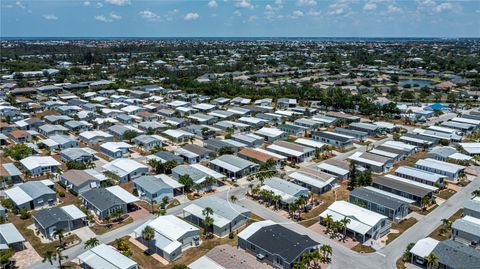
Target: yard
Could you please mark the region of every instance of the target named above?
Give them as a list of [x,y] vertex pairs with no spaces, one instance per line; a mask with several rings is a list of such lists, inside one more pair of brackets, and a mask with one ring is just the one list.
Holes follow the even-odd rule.
[[360,253],[373,253],[377,251],[373,248],[369,246],[366,246],[361,243],[360,243],[351,249],[353,250]]
[[390,243],[398,237],[409,228],[415,224],[416,222],[417,224],[417,219],[416,219],[412,217],[411,218],[402,220],[401,222],[397,223],[393,223],[391,226],[391,230],[394,230],[398,232],[394,233],[392,231],[389,235],[388,233],[386,244],[388,244]]
[[129,224],[133,222],[133,220],[132,218],[128,216],[128,218],[120,222],[117,222],[109,226],[105,225],[95,224],[95,225],[90,227],[93,232],[97,235],[101,235],[118,228]]
[[394,164],[393,168],[396,169],[401,166],[410,166],[414,167],[416,162],[420,159],[424,159],[428,157],[428,153],[429,152],[420,150],[420,151],[410,156],[405,159],[398,162]]
[[[442,235],[441,231],[442,227],[442,223],[440,223],[440,225],[428,236],[432,238],[440,241],[447,240],[451,237],[451,229],[445,229],[445,231]],[[452,222],[462,217],[463,213],[464,213],[464,209],[463,208],[459,210],[450,217],[447,219],[450,220]]]
[[309,227],[319,221],[318,216],[330,206],[334,202],[337,200],[347,200],[349,193],[347,189],[347,184],[348,183],[344,182],[338,187],[323,194],[319,195],[314,195],[313,198],[318,200],[322,203],[313,209],[306,213],[302,213],[301,218],[305,221],[301,221],[300,224],[306,227]]
[[[27,228],[29,226],[33,224],[34,222],[32,217],[26,220],[22,220],[17,215],[9,214],[8,220],[16,226],[16,227],[25,238],[26,240],[30,242],[33,247],[42,258],[48,251],[55,251],[60,242],[57,240],[50,243],[42,243],[40,239],[36,236],[32,230]],[[68,236],[63,239],[63,243],[69,246],[74,242],[78,242],[81,240],[75,235],[73,234]]]
[[444,189],[438,192],[435,196],[436,196],[445,200],[447,200],[456,193],[456,191],[451,189],[445,188],[447,189]]

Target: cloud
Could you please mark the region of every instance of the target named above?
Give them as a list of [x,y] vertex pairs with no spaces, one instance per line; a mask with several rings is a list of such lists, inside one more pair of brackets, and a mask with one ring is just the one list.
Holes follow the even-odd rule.
[[208,3],[208,7],[213,8],[219,7],[218,6],[218,5],[216,1],[214,0],[210,0]]
[[156,21],[160,20],[161,17],[155,13],[151,11],[147,10],[144,10],[139,12],[139,15],[145,19],[152,21]]
[[108,15],[101,15],[95,16],[95,20],[103,22],[112,22],[116,20],[120,20],[122,17],[119,15],[113,12],[112,12]]
[[131,1],[129,0],[105,0],[105,2],[112,5],[121,6],[130,5],[131,3]]
[[387,13],[400,13],[404,10],[403,9],[397,6],[393,5],[389,5],[387,8]]
[[91,4],[91,2],[89,1],[84,1],[83,4],[85,6],[90,6]]
[[251,4],[250,0],[237,0],[235,4],[235,7],[239,8],[252,9],[253,9],[253,5]]
[[317,17],[321,15],[321,11],[316,10],[314,9],[310,9],[307,13],[308,16]]
[[249,15],[248,21],[251,22],[252,22],[258,19],[259,18],[255,15],[251,15],[250,17]]
[[302,6],[315,6],[317,5],[317,1],[315,0],[297,0],[297,5]]
[[299,10],[296,10],[292,12],[292,16],[293,18],[302,17],[304,16],[304,13],[303,12]]
[[198,13],[190,12],[191,13],[187,13],[184,17],[184,20],[189,21],[197,20],[200,17]]
[[102,3],[98,2],[96,5],[97,8],[100,8],[104,6]]
[[58,18],[58,17],[52,14],[45,14],[47,15],[43,15],[43,18],[47,20],[57,20]]
[[27,6],[23,5],[23,3],[19,1],[18,1],[14,4],[17,6],[22,9],[25,9],[26,7]]
[[440,13],[445,11],[449,11],[454,9],[454,7],[452,3],[441,3],[433,8],[433,11],[437,13]]
[[237,16],[240,16],[238,17],[242,16],[242,14],[239,10],[235,10],[233,13]]
[[377,7],[376,3],[370,2],[368,2],[363,6],[363,10],[368,11],[372,11],[376,9]]
[[342,15],[346,16],[350,14],[351,14],[351,9],[350,4],[356,1],[352,0],[340,0],[334,2],[328,6],[329,11],[328,12],[329,15]]

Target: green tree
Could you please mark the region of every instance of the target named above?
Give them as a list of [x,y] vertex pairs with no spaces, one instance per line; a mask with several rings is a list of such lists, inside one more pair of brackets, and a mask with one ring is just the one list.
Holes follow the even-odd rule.
[[13,158],[14,160],[18,161],[27,157],[31,155],[32,153],[32,149],[25,144],[23,143],[18,143],[9,148],[4,149],[4,156]]
[[131,144],[132,139],[136,137],[137,135],[138,137],[138,132],[137,132],[133,130],[128,130],[123,133],[123,138],[124,140],[128,140]]
[[150,250],[150,244],[151,240],[153,240],[155,236],[155,231],[152,227],[148,226],[146,226],[142,231],[141,233],[142,239],[146,241],[147,242],[147,246]]
[[63,240],[65,236],[65,230],[62,228],[55,228],[53,234],[53,236],[59,240],[59,245],[62,246]]
[[86,241],[85,241],[84,245],[85,245],[84,247],[85,249],[90,248],[92,248],[99,245],[99,241],[98,238],[94,237],[91,238]]
[[427,263],[427,268],[432,269],[430,268],[437,267],[438,267],[439,263],[438,257],[432,252],[428,256],[424,257],[424,258]]
[[179,181],[180,184],[184,185],[186,191],[190,191],[191,187],[195,184],[194,183],[192,179],[189,174],[185,174],[180,176]]

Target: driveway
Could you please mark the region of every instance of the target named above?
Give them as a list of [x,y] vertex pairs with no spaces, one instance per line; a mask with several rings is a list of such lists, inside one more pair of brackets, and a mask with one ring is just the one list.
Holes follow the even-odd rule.
[[78,236],[82,242],[85,242],[91,238],[98,236],[87,226],[80,228],[73,231],[71,232],[74,234]]

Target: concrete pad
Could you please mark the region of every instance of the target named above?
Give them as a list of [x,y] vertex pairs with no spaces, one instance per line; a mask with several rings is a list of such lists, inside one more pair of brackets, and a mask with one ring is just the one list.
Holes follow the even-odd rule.
[[78,236],[83,243],[91,238],[98,236],[87,226],[84,227],[80,228],[73,231],[71,232],[74,234]]
[[34,264],[37,263],[41,263],[43,259],[42,258],[36,251],[33,247],[29,242],[25,242],[24,244],[25,248],[24,250],[16,252],[13,256],[12,258],[15,262],[16,268],[20,269],[29,268]]

